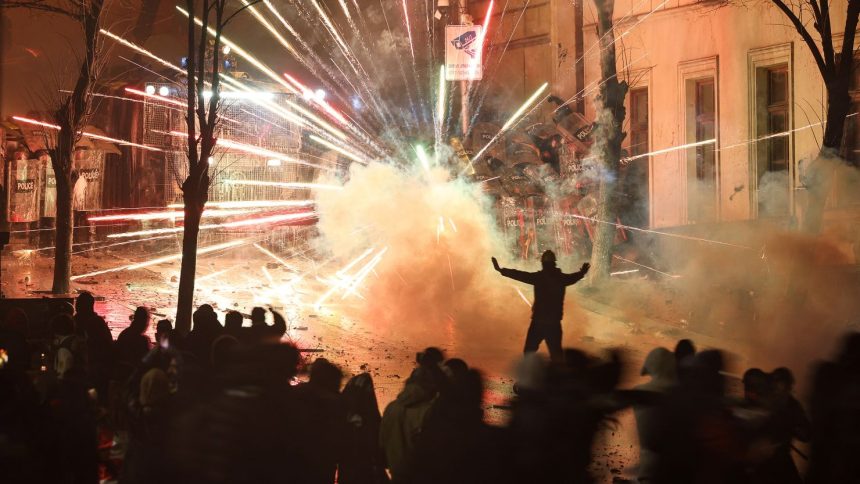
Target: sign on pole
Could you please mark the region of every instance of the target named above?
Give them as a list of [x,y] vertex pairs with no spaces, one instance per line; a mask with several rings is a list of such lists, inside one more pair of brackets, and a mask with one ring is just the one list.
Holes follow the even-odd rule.
[[446,80],[450,81],[463,80],[480,80],[482,76],[482,25],[447,25],[446,30]]

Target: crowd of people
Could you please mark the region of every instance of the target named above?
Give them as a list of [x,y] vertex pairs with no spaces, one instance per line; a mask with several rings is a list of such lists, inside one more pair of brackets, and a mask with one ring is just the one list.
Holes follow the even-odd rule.
[[180,336],[168,320],[157,321],[154,343],[147,335],[152,316],[144,306],[137,309],[115,341],[104,319],[95,312],[93,295],[83,292],[72,305],[59,306],[48,321],[30,321],[22,310],[11,309],[0,320],[0,482],[92,483],[116,479],[121,483],[246,483],[279,482],[317,484],[446,483],[591,483],[595,437],[622,409],[633,408],[640,445],[638,465],[630,471],[640,483],[801,483],[822,484],[860,482],[860,333],[848,334],[835,360],[814,367],[810,400],[803,406],[793,394],[794,377],[788,368],[747,370],[742,377],[743,394],[734,395],[727,389],[723,355],[717,350],[699,351],[686,339],[673,350],[657,347],[648,354],[641,371],[650,381],[629,389],[619,388],[624,356],[616,351],[601,359],[575,349],[564,349],[562,357],[550,361],[531,351],[519,363],[506,424],[490,425],[484,417],[484,379],[480,371],[434,347],[417,353],[414,369],[396,398],[380,412],[371,374],[362,372],[346,380],[342,368],[322,357],[306,362],[295,345],[282,341],[288,327],[279,312],[255,308],[247,326],[243,314],[229,311],[222,324],[212,307],[204,304],[194,312],[192,331]]

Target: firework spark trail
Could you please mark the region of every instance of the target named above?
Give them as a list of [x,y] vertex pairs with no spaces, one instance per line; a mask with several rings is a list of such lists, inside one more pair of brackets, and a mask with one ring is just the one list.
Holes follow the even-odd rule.
[[[487,11],[485,15],[484,22],[477,44],[476,52],[478,53],[475,58],[471,59],[469,63],[469,78],[473,77],[474,73],[477,68],[483,61],[483,51],[491,19],[495,0],[490,0]],[[472,83],[470,80],[469,86],[469,90],[471,89]]]
[[375,251],[375,248],[369,248],[341,269],[336,272],[339,277],[344,275],[347,273],[357,264]]
[[344,299],[350,295],[355,294],[357,289],[364,280],[382,259],[382,258],[389,248],[385,246],[380,252],[375,255],[367,265],[357,272],[352,282],[340,299]]
[[425,151],[424,147],[421,145],[416,145],[415,148],[416,155],[425,171],[428,172],[430,171],[430,167],[429,158]]
[[[316,212],[303,212],[299,213],[273,215],[269,216],[215,224],[206,224],[198,226],[200,230],[209,230],[219,228],[235,228],[259,225],[273,224],[282,222],[303,220],[312,218],[316,216]],[[123,238],[161,234],[178,233],[183,231],[184,227],[174,227],[170,228],[162,228],[112,234],[106,236],[109,238]]]
[[[154,60],[159,63],[172,69],[181,75],[187,75],[184,70],[166,61],[147,50],[132,43],[106,30],[102,29],[100,32],[112,39]],[[304,119],[271,102],[266,102],[259,100],[251,100],[256,104],[266,109],[284,119],[293,122],[303,125],[307,124]],[[250,88],[245,86],[240,82],[222,73],[219,75],[224,82],[223,89],[236,90],[246,92],[255,92]],[[320,129],[328,131],[343,139],[347,136],[339,130],[325,123]],[[207,86],[210,83],[205,82]],[[303,108],[299,108],[306,112]]]
[[[655,272],[666,276],[672,278],[680,278],[680,275],[675,275],[667,273],[640,263],[635,262],[617,255],[613,255],[612,257],[623,261]],[[633,272],[631,271],[624,271],[619,273]]]
[[510,286],[514,288],[517,293],[525,303],[527,306],[532,307],[532,303],[530,302],[522,292],[519,287],[515,286]]
[[452,291],[456,292],[456,289],[454,279],[452,264],[450,256],[450,252],[449,251],[446,255],[448,264],[450,279]]
[[[151,146],[135,143],[129,141],[81,131],[80,134],[85,137],[115,143],[117,144],[139,148],[150,151],[162,152],[162,149]],[[11,116],[14,120],[25,123],[45,127],[57,131],[61,130],[60,126],[37,120],[19,116]]]
[[435,124],[436,134],[436,145],[433,152],[438,153],[440,150],[446,128],[445,111],[447,99],[446,90],[447,85],[445,67],[443,64],[440,69],[438,84],[437,97],[436,122]]
[[[69,279],[74,280],[115,272],[135,270],[167,262],[178,260],[182,258],[182,253],[153,259],[139,263],[131,264],[84,274],[73,276]],[[202,248],[197,250],[198,255],[206,254],[211,252],[233,248],[243,245],[248,242],[244,240],[237,240]]]
[[[595,80],[589,83],[562,104],[562,107],[578,101],[579,99],[583,99],[590,94],[601,87],[611,79],[617,78],[617,74],[601,80]],[[624,65],[624,70],[628,69],[643,59],[649,57],[647,52],[636,59]],[[560,107],[555,109],[556,111],[561,108]]]
[[159,236],[129,241],[121,242],[114,243],[91,248],[78,251],[72,252],[73,255],[105,249],[118,246],[132,244],[142,242],[147,242],[156,240],[167,239],[173,239],[173,235],[167,235],[163,236]]
[[[242,201],[207,202],[205,207],[219,208],[223,209],[254,208],[296,207],[301,207],[310,206],[315,204],[315,200],[240,200]],[[167,208],[183,208],[185,204],[177,203],[175,204],[169,204]]]
[[[92,251],[115,246],[155,240],[167,238],[171,238],[173,236],[159,236],[144,239],[140,239],[132,241],[116,243],[78,251],[72,252],[72,254],[76,254],[84,252]],[[26,249],[16,250],[11,253],[15,254],[19,254],[23,255],[28,253],[44,251],[56,249],[56,247],[52,246],[50,247],[45,247],[33,249]],[[72,246],[93,245],[106,242],[103,240],[89,242],[73,243]],[[55,230],[54,228],[49,230]]]
[[748,250],[753,250],[751,247],[715,240],[679,234],[670,233],[630,226],[618,223],[601,220],[591,217],[574,214],[567,214],[570,216],[577,219],[586,220],[598,223],[611,225],[629,230],[682,239],[692,241],[703,242]]
[[491,146],[508,130],[518,122],[523,114],[536,100],[548,86],[547,82],[540,86],[529,98],[505,123],[496,135],[485,145],[478,152],[470,161],[467,168],[480,158],[487,149]]
[[[267,66],[252,56],[246,51],[239,46],[222,35],[220,39],[223,44],[229,47],[239,55],[256,67],[264,74],[294,94],[301,95],[299,91],[291,85],[282,77],[278,75]],[[346,134],[297,104],[289,100],[285,100],[286,104],[299,113],[307,119],[314,122],[318,126],[342,139],[346,139]],[[235,86],[242,86],[243,89],[249,92],[253,90],[236,80],[222,74],[220,77],[226,82]],[[260,101],[265,105],[270,106],[279,111],[287,111],[271,102]],[[188,12],[179,6],[175,6],[185,17],[189,16]],[[206,29],[210,35],[214,37],[216,33],[214,29],[210,27]],[[197,25],[202,27],[202,21],[198,18],[194,16],[194,21]]]
[[273,259],[289,270],[294,272],[298,272],[296,268],[288,263],[282,258],[257,243],[254,243],[253,246],[259,250],[259,251]]
[[[316,54],[315,48],[311,46],[304,40],[304,36],[300,35],[275,7],[269,0],[264,0],[264,3],[270,11],[302,46],[307,54],[298,59],[314,76],[323,81],[330,90],[335,91],[330,83],[325,77],[320,75],[317,69],[320,68],[326,73],[327,77],[337,84],[340,88],[346,91],[354,92],[366,103],[360,91],[351,81],[348,77],[335,75],[334,71]],[[308,57],[314,61],[316,65],[311,64]]]
[[[222,147],[272,159],[276,159],[288,163],[302,165],[328,171],[336,171],[336,169],[329,166],[321,165],[292,157],[288,155],[263,148],[259,146],[249,145],[223,138],[216,138],[216,146]],[[187,138],[188,134],[184,132],[176,131],[172,131],[166,134],[173,136]]]
[[242,4],[250,10],[253,15],[278,41],[281,45],[297,59],[301,58],[301,55],[275,28],[256,8],[253,4],[251,4],[246,0],[241,0]]
[[104,29],[100,29],[100,34],[107,36],[115,41],[152,59],[167,67],[184,74],[185,71],[179,67],[157,56],[153,53],[123,38]]
[[631,269],[633,270],[628,270],[612,272],[611,271],[610,276],[623,275],[625,274],[636,273],[640,272],[639,269]]
[[620,161],[625,164],[635,160],[650,156],[658,155],[700,146],[716,144],[717,139],[713,138],[711,139],[689,143],[662,149],[629,157],[624,158]]
[[[665,0],[634,23],[631,27],[624,31],[620,36],[616,36],[607,46],[601,47],[598,52],[602,52],[606,48],[610,47],[629,34],[634,29],[640,25],[641,23],[668,3],[669,0]],[[573,98],[568,100],[557,109],[570,104],[573,100]],[[588,52],[585,52],[583,56],[574,63],[574,66],[586,56]],[[605,33],[604,36],[608,35],[610,32],[614,32],[614,26],[613,29]],[[595,45],[599,45],[599,41],[589,48],[589,52]]]
[[[501,65],[501,61],[505,54],[511,42],[519,24],[523,17],[531,1],[532,0],[526,0],[514,25],[502,51],[498,56],[491,76],[490,77],[494,79]],[[483,105],[485,99],[490,89],[490,83],[487,82],[479,99],[477,105],[473,110],[473,115],[469,122],[470,126],[474,124]],[[504,10],[503,8],[503,15],[506,10],[507,2]],[[491,54],[493,52],[488,52],[488,59]]]
[[315,7],[326,28],[357,77],[361,86],[369,96],[372,102],[381,115],[385,115],[387,111],[379,101],[373,90],[369,86],[367,82],[370,78],[365,70],[339,32],[336,27],[317,0],[310,0],[312,5]]
[[248,180],[225,180],[224,184],[238,185],[261,186],[267,186],[294,189],[317,189],[340,190],[344,187],[337,185],[312,183],[298,182],[277,182]]
[[315,135],[310,135],[309,138],[329,148],[340,153],[349,158],[363,165],[368,165],[369,163],[367,160],[357,154],[356,154],[334,144]]
[[[137,213],[94,216],[87,217],[87,221],[94,222],[125,220],[143,221],[154,220],[174,220],[184,218],[184,211],[163,211],[159,212]],[[216,218],[247,214],[256,212],[260,210],[203,210],[202,218]]]
[[412,41],[411,25],[409,19],[409,15],[407,3],[407,0],[402,0],[403,11],[407,33],[413,65],[416,63],[416,59],[415,54],[413,40]]

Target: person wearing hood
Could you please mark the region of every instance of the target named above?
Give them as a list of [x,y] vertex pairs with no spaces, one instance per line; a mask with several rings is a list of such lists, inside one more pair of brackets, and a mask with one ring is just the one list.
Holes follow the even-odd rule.
[[636,386],[635,390],[648,393],[657,398],[640,399],[639,403],[633,405],[640,445],[640,455],[638,480],[642,483],[652,482],[658,464],[661,434],[658,412],[659,412],[660,398],[675,389],[677,385],[676,364],[675,355],[667,349],[662,347],[657,347],[650,351],[645,360],[640,375],[651,377],[650,381]]
[[524,353],[536,352],[541,342],[545,340],[549,350],[551,359],[555,362],[561,361],[563,357],[562,346],[562,329],[561,325],[566,287],[574,284],[583,278],[590,269],[590,264],[584,263],[578,272],[568,274],[561,271],[556,265],[556,255],[550,250],[546,250],[541,257],[542,270],[535,272],[528,272],[501,267],[495,257],[491,258],[495,269],[504,276],[534,286],[534,302],[532,306],[532,316],[524,347]]

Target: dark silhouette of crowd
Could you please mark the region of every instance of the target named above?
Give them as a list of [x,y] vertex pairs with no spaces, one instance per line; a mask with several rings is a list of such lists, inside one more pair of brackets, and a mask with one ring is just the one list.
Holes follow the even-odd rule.
[[253,483],[276,482],[317,484],[444,483],[594,483],[594,444],[602,429],[614,425],[619,411],[632,407],[640,445],[638,464],[614,482],[717,484],[860,483],[860,333],[848,334],[834,360],[815,365],[806,406],[794,396],[794,376],[788,368],[748,369],[739,380],[726,373],[724,354],[717,350],[698,351],[690,340],[681,340],[675,349],[655,348],[646,357],[640,373],[650,380],[632,388],[619,388],[625,355],[615,350],[600,358],[569,347],[551,361],[527,352],[516,368],[514,391],[505,425],[489,424],[485,417],[484,378],[480,371],[432,346],[417,354],[413,369],[396,398],[380,411],[371,373],[360,373],[347,379],[342,369],[326,358],[307,359],[296,345],[283,341],[288,324],[278,311],[255,308],[249,316],[231,310],[222,324],[212,306],[204,304],[194,312],[192,331],[180,336],[168,320],[157,321],[154,342],[147,336],[152,316],[147,308],[139,306],[115,341],[104,319],[95,312],[93,295],[82,292],[74,305],[59,304],[47,322],[31,320],[18,308],[4,313],[0,325],[0,482],[91,483],[116,480],[122,483]]

